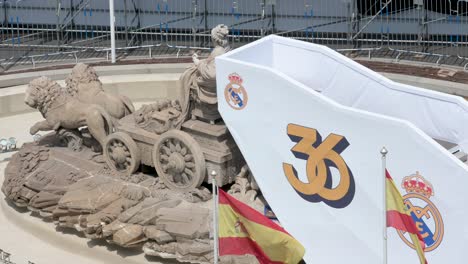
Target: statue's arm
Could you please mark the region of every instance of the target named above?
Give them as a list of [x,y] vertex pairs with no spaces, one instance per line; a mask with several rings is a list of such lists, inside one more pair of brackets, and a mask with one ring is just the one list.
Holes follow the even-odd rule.
[[35,135],[37,132],[42,131],[56,130],[57,129],[60,127],[60,123],[59,122],[55,123],[52,123],[52,124],[46,120],[38,122],[37,123],[33,125],[30,129],[30,133],[31,135]]
[[198,66],[200,62],[200,58],[199,60],[198,55],[199,54],[195,53],[192,55],[192,60],[195,65]]

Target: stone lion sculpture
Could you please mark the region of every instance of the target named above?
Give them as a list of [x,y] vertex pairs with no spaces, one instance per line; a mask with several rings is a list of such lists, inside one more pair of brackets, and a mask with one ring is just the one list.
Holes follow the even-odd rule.
[[113,129],[112,120],[109,114],[101,107],[97,105],[84,103],[71,96],[56,82],[46,77],[41,77],[31,81],[26,91],[25,102],[27,105],[38,110],[46,120],[38,122],[30,128],[30,133],[33,135],[40,131],[47,131],[54,130],[58,131],[60,128],[69,129],[77,129],[81,127],[87,126],[90,133],[103,147],[107,136]]
[[107,93],[104,90],[96,72],[93,67],[79,62],[72,70],[71,74],[66,79],[66,88],[69,94],[83,102],[98,105],[102,107],[115,119],[120,119],[125,116],[134,112],[135,108],[129,98],[121,95],[115,95]]

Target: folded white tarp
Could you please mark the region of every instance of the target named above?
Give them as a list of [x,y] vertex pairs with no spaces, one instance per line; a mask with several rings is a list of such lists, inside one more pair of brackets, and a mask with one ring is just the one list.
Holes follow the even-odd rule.
[[[468,218],[466,189],[468,185],[468,168],[434,141],[431,136],[456,143],[467,142],[467,132],[462,123],[467,124],[467,105],[455,97],[406,86],[400,86],[324,47],[275,36],[271,36],[235,50],[216,59],[219,109],[229,129],[241,150],[266,199],[287,231],[299,240],[306,248],[305,260],[309,263],[382,263],[384,249],[383,238],[384,223],[383,180],[380,149],[384,146],[388,149],[387,166],[401,192],[408,202],[429,250],[426,254],[430,263],[466,263],[465,250],[468,243],[468,231],[464,221]],[[417,263],[418,259],[405,234],[399,234],[393,229],[388,229],[388,256],[390,264]],[[438,111],[453,120],[440,122]],[[343,87],[343,97],[337,87]]]
[[468,153],[468,102],[463,98],[394,82],[338,53],[324,46],[298,42],[294,43],[294,49],[290,49],[289,42],[278,45],[273,45],[257,50],[244,51],[233,56],[245,62],[259,63],[276,69],[308,87],[321,92],[328,97],[343,105],[368,111],[408,120],[433,138],[450,142],[459,145],[464,151]]

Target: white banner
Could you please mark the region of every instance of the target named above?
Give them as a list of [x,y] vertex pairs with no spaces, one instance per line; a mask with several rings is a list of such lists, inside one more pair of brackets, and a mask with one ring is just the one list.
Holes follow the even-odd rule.
[[[219,109],[230,131],[241,150],[265,197],[285,229],[301,242],[306,248],[305,260],[309,263],[382,263],[383,253],[383,180],[380,150],[384,145],[389,151],[387,166],[401,192],[407,200],[429,249],[426,255],[429,263],[466,263],[464,251],[468,242],[468,229],[464,223],[468,216],[468,210],[464,209],[468,201],[465,191],[468,186],[468,168],[414,125],[406,121],[351,108],[339,104],[303,84],[308,82],[305,70],[326,72],[327,63],[322,65],[304,60],[318,46],[293,40],[272,36],[237,49],[216,59]],[[406,237],[389,228],[388,256],[391,264],[418,263],[417,255]],[[347,75],[333,77],[346,81]],[[350,79],[348,85],[359,85]]]

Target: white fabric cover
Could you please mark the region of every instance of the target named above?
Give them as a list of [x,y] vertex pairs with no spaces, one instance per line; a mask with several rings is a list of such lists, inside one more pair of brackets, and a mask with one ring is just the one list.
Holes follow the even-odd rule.
[[[433,185],[435,195],[430,199],[441,213],[445,230],[443,241],[437,249],[426,254],[429,263],[466,263],[465,250],[468,243],[468,230],[464,220],[468,218],[466,188],[468,184],[468,167],[444,149],[419,128],[407,121],[349,107],[340,103],[377,108],[374,112],[392,111],[393,115],[406,113],[399,108],[411,105],[417,105],[411,113],[410,119],[424,119],[430,123],[420,122],[422,126],[434,132],[440,138],[466,140],[466,130],[457,123],[452,124],[447,122],[435,123],[440,119],[431,117],[437,108],[443,106],[443,113],[460,122],[466,120],[466,105],[454,97],[425,91],[411,87],[397,85],[324,47],[274,36],[270,36],[235,50],[216,59],[218,103],[221,114],[250,168],[263,194],[285,228],[306,247],[305,261],[309,263],[382,263],[384,219],[383,194],[383,179],[380,150],[385,145],[389,151],[387,166],[401,192],[406,193],[401,187],[402,178],[418,171]],[[343,135],[350,144],[342,151],[341,156],[352,172],[355,184],[355,191],[352,201],[343,208],[335,208],[322,202],[310,202],[304,199],[292,188],[283,171],[283,163],[293,164],[301,181],[307,182],[305,161],[295,157],[290,149],[296,145],[287,134],[288,123],[316,129],[324,139],[331,134]],[[405,244],[393,229],[388,229],[388,259],[390,264],[418,263],[417,254]],[[246,106],[239,110],[234,109],[225,98],[225,89],[230,86],[228,76],[234,72],[242,77],[242,84],[248,96],[242,95]],[[343,88],[344,96],[334,95],[333,100],[326,97],[336,89],[332,83]],[[335,169],[330,167],[334,186],[341,181],[341,174]],[[378,97],[375,104],[362,102],[372,98],[368,93]],[[386,94],[384,101],[373,89]],[[388,102],[388,107],[377,107]],[[394,107],[389,105],[402,101]],[[359,91],[366,91],[362,96]]]
[[[464,98],[394,82],[379,74],[324,46],[297,41],[283,39],[275,36],[271,39],[272,43],[263,45],[261,50],[246,50],[232,56],[242,60],[271,67],[287,75],[297,81],[317,91],[343,105],[389,116],[404,119],[411,122],[422,130],[432,138],[447,141],[459,145],[464,151],[468,153],[468,103]],[[292,49],[290,45],[295,45]]]

